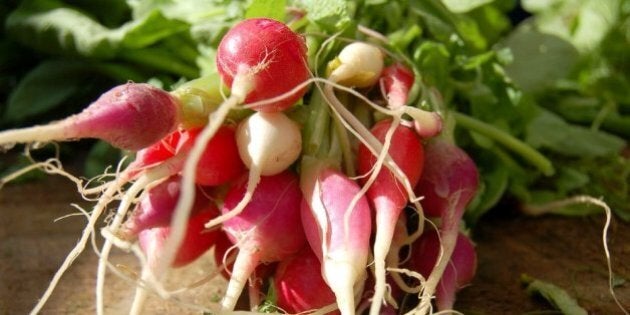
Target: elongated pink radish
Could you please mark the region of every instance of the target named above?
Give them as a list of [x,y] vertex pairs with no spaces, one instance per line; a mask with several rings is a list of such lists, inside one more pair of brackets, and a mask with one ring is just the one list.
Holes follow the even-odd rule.
[[[301,211],[304,228],[309,244],[322,264],[322,275],[325,281],[335,294],[337,305],[342,314],[355,314],[355,298],[361,295],[366,277],[366,268],[370,245],[371,219],[369,205],[364,195],[355,203],[354,207],[350,207],[353,199],[360,189],[358,185],[341,172],[328,166],[324,162],[303,160],[301,178],[301,187],[304,194]],[[345,224],[344,217],[351,210],[349,224]]]
[[[375,210],[376,232],[374,247],[375,274],[376,278],[375,291],[370,313],[374,315],[378,314],[382,303],[386,288],[386,267],[385,263],[389,251],[397,221],[401,212],[409,201],[408,194],[402,185],[388,169],[380,169],[377,163],[377,159],[366,146],[360,145],[358,153],[358,170],[360,174],[366,174],[371,171],[379,172],[376,178],[367,191],[367,195]],[[379,141],[385,142],[387,133],[390,132],[390,128],[394,129],[390,139],[388,153],[407,178],[410,184],[415,186],[420,178],[424,164],[424,152],[422,144],[414,130],[403,125],[394,125],[392,120],[382,120],[373,126],[371,131]],[[378,169],[373,170],[377,165]]]
[[[317,310],[335,303],[336,301],[334,293],[326,283],[322,277],[320,261],[309,246],[305,246],[299,253],[279,263],[273,277],[274,291],[276,295],[276,304],[282,311],[293,314],[309,311]],[[336,314],[341,314],[337,311],[333,311],[325,314],[333,315]]]
[[[460,232],[457,237],[456,243],[449,261],[439,281],[435,294],[435,302],[438,311],[450,310],[454,305],[457,291],[468,284],[472,281],[476,272],[477,264],[477,258],[475,249],[471,240]],[[434,268],[438,259],[441,245],[438,233],[434,230],[428,230],[411,246],[411,256],[405,267],[422,274],[425,278],[429,276]]]
[[178,102],[168,93],[149,84],[135,83],[128,83],[115,87],[103,94],[93,103],[80,113],[50,124],[0,132],[0,145],[10,145],[19,143],[73,140],[83,138],[99,138],[118,148],[135,151],[146,147],[158,141],[175,129],[178,123]]
[[[302,196],[297,175],[290,171],[285,171],[276,175],[270,176],[263,176],[250,202],[239,215],[228,220],[223,223],[223,229],[227,234],[231,241],[237,245],[239,249],[225,295],[221,303],[222,309],[226,311],[233,310],[248,278],[259,264],[283,260],[296,253],[305,245],[306,241],[300,218],[300,213],[299,209]],[[226,195],[222,209],[223,214],[229,211],[241,201],[246,190],[246,178],[242,177]]]
[[430,309],[431,297],[435,291],[439,281],[447,266],[456,244],[460,224],[465,208],[472,199],[477,191],[479,174],[474,161],[459,147],[445,140],[436,138],[425,145],[425,163],[432,166],[426,168],[416,188],[416,193],[425,198],[422,200],[423,208],[430,215],[436,215],[441,218],[439,235],[442,242],[441,247],[442,251],[440,257],[428,278],[421,293],[420,302],[416,308],[419,313],[424,314]]
[[[245,167],[239,156],[238,148],[237,147],[234,128],[225,125],[220,127],[208,143],[197,165],[195,178],[195,182],[200,185],[213,186],[224,184],[237,178],[245,172]],[[184,150],[189,150],[194,144],[198,137],[201,131],[200,127],[181,131],[180,140],[176,152]]]
[[[175,175],[153,187],[144,195],[133,211],[130,217],[126,220],[119,233],[123,239],[130,239],[134,237],[143,230],[155,227],[168,226],[171,221],[172,215],[180,194],[181,180],[181,176]],[[191,214],[192,215],[203,208],[205,204],[212,202],[200,186],[195,194],[196,198]]]
[[249,170],[246,192],[241,201],[233,209],[208,223],[207,227],[215,226],[239,214],[245,207],[251,199],[261,176],[269,176],[277,174],[285,170],[295,162],[300,155],[302,142],[302,137],[298,125],[281,112],[258,112],[253,114],[239,124],[236,133],[236,142],[238,146],[238,153]]

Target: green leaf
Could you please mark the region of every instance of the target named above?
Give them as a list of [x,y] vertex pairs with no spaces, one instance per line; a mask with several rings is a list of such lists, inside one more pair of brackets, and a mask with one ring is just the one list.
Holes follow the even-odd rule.
[[578,157],[591,157],[604,156],[618,153],[625,146],[625,141],[622,139],[604,132],[588,129],[580,126],[570,125],[559,116],[545,110],[541,110],[540,114],[531,122],[527,129],[526,141],[533,146],[539,148],[545,148],[563,155]]
[[3,121],[12,122],[21,122],[40,114],[45,113],[54,108],[61,105],[81,89],[84,84],[86,74],[85,67],[85,63],[60,60],[52,60],[43,62],[26,75],[11,94],[8,100],[7,109],[4,114]]
[[341,0],[301,0],[296,3],[305,10],[308,18],[328,30],[337,31],[341,30],[347,27],[352,20],[351,19],[348,2]]
[[527,285],[526,290],[529,295],[539,295],[543,297],[564,314],[569,315],[587,315],[588,313],[586,310],[579,306],[577,302],[564,290],[556,285],[533,278],[527,275],[521,275],[521,281]]
[[247,9],[245,13],[245,18],[249,18],[264,17],[274,19],[280,21],[284,21],[285,17],[285,12],[286,0],[254,0]]
[[553,85],[557,81],[566,77],[574,67],[578,57],[578,52],[570,43],[557,36],[541,33],[537,31],[529,24],[525,24],[512,33],[506,40],[505,45],[510,48],[513,54],[513,63],[506,65],[505,70],[508,75],[519,87],[528,92],[538,92]]
[[29,0],[10,14],[5,24],[8,34],[21,43],[25,45],[50,54],[77,55],[105,59],[114,57],[122,47],[138,48],[148,46],[166,37],[182,31],[188,28],[186,23],[165,18],[158,10],[148,14],[141,19],[131,21],[116,29],[109,29],[85,14],[75,9],[53,0]]
[[464,13],[472,10],[494,1],[495,0],[442,0],[445,6],[451,11],[455,13]]

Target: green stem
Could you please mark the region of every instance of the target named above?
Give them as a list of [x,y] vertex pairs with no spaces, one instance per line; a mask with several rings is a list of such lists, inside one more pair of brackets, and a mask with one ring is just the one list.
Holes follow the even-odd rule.
[[455,112],[451,112],[455,120],[458,125],[480,134],[491,139],[517,153],[527,161],[536,167],[546,175],[549,176],[553,175],[555,171],[552,162],[539,152],[524,142],[516,138],[502,130],[491,125],[461,113]]
[[313,93],[307,106],[310,108],[309,118],[306,123],[304,130],[303,153],[306,155],[314,157],[328,157],[330,143],[328,143],[330,130],[329,129],[331,116],[327,105],[324,100],[322,93],[319,88],[315,87]]
[[191,79],[199,77],[199,72],[197,68],[180,61],[179,59],[164,49],[146,48],[142,49],[128,50],[123,50],[119,55],[122,59],[142,65]]

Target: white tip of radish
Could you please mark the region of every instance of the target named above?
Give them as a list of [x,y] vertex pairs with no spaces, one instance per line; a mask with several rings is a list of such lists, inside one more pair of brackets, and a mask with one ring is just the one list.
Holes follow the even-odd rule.
[[[365,270],[356,270],[356,264],[350,261],[346,261],[334,259],[325,259],[323,266],[323,272],[324,278],[328,285],[334,293],[339,310],[342,315],[355,314],[355,291],[360,290],[366,277],[365,276]],[[362,292],[356,292],[359,294]]]
[[332,71],[330,75],[331,80],[348,86],[361,87],[368,87],[374,85],[378,80],[384,67],[383,54],[379,48],[373,45],[361,42],[354,42],[343,48],[338,56],[336,61],[338,64]]
[[300,154],[302,145],[302,139],[299,126],[284,114],[280,112],[258,112],[253,114],[240,124],[236,132],[236,139],[240,156],[244,163],[249,169],[258,168],[262,176],[268,176],[277,174],[285,170],[296,161]]

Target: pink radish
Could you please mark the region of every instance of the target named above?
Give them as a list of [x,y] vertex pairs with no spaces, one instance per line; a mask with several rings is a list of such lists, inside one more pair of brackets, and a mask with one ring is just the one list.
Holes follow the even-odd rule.
[[[195,182],[200,185],[215,186],[223,184],[235,179],[244,173],[245,170],[244,165],[239,156],[235,135],[235,131],[232,127],[226,126],[221,126],[207,144],[206,148],[201,156],[196,169]],[[180,140],[176,152],[180,152],[184,150],[188,150],[193,146],[199,135],[201,129],[197,128],[181,131]]]
[[[300,313],[308,311],[317,310],[335,303],[335,295],[326,283],[322,277],[320,261],[309,246],[305,246],[299,253],[291,257],[280,262],[273,277],[274,290],[277,299],[276,304],[283,311],[292,314]],[[326,314],[339,314],[338,310]]]
[[[379,313],[380,308],[385,292],[385,264],[400,213],[409,201],[408,194],[402,185],[388,169],[379,169],[373,170],[379,172],[376,178],[367,191],[367,195],[373,206],[376,214],[376,235],[374,245],[374,257],[376,281],[374,297],[370,313],[374,315]],[[403,125],[396,125],[390,120],[383,120],[376,124],[371,131],[379,141],[386,142],[386,137],[391,128],[395,128],[390,138],[388,153],[405,175],[412,186],[416,185],[421,175],[424,164],[424,152],[422,144],[414,130]],[[358,153],[358,170],[360,174],[368,174],[377,164],[377,159],[366,146],[360,145]]]
[[428,277],[421,295],[421,300],[416,309],[421,313],[426,312],[430,306],[430,299],[433,294],[454,250],[461,221],[465,208],[473,198],[477,190],[479,178],[478,171],[474,162],[461,148],[442,139],[435,139],[425,144],[425,163],[432,166],[426,168],[416,188],[416,193],[420,196],[425,196],[421,203],[427,214],[441,217],[440,223],[441,257]]
[[178,102],[168,93],[149,84],[133,83],[128,83],[113,88],[100,96],[97,100],[80,113],[59,121],[46,125],[0,132],[0,143],[4,145],[18,143],[73,140],[83,138],[96,138],[104,140],[118,148],[135,151],[146,147],[158,141],[171,132],[175,130],[179,119],[178,115],[179,107]]
[[[457,239],[452,255],[442,275],[435,293],[435,300],[438,311],[450,310],[454,305],[456,294],[460,289],[471,282],[476,272],[477,262],[476,252],[473,244],[470,239],[463,234],[459,232]],[[427,278],[430,275],[437,261],[441,246],[438,234],[435,230],[428,230],[412,245],[411,252],[411,256],[407,264],[407,268],[418,272]]]
[[[296,253],[304,246],[306,242],[301,222],[299,209],[302,196],[297,176],[289,170],[276,175],[262,177],[251,201],[239,215],[228,220],[223,223],[223,228],[232,242],[238,246],[239,251],[236,258],[226,293],[221,303],[222,309],[226,311],[233,310],[247,280],[258,264],[283,260]],[[228,193],[225,198],[222,213],[227,212],[242,200],[246,187],[246,178],[242,178]]]
[[181,130],[176,130],[152,145],[142,149],[137,152],[134,160],[128,168],[135,169],[142,169],[146,167],[151,166],[164,161],[174,156],[178,142],[179,142],[181,134]]
[[[325,281],[335,294],[337,304],[341,314],[354,314],[355,308],[355,296],[360,296],[366,277],[366,269],[370,243],[371,223],[370,209],[366,198],[362,197],[355,203],[354,207],[350,207],[353,199],[360,189],[358,185],[342,173],[318,161],[303,161],[301,180],[301,185],[304,196],[301,213],[305,232],[309,243],[322,265],[322,275]],[[345,224],[344,218],[347,212],[350,217],[349,224]]]
[[[155,186],[150,189],[142,198],[130,216],[122,227],[120,233],[127,239],[132,238],[145,229],[162,226],[167,226],[170,224],[173,211],[179,198],[181,182],[181,177],[176,175],[171,177]],[[198,187],[195,203],[191,215],[204,208],[211,201],[201,187]]]
[[[218,214],[218,210],[214,204],[208,203],[206,207],[191,217],[188,223],[185,238],[177,253],[176,257],[172,264],[172,267],[182,267],[192,262],[207,251],[215,242],[219,231],[207,231],[203,224]],[[155,266],[156,262],[161,258],[162,248],[170,232],[170,226],[157,226],[157,227],[146,229],[141,231],[138,236],[139,242],[141,247],[147,256],[149,266]]]

